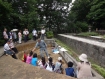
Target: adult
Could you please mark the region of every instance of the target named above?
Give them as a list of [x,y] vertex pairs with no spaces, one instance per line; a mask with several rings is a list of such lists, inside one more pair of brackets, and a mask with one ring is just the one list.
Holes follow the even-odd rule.
[[46,32],[44,28],[42,28],[41,31],[41,39],[44,40],[45,32]]
[[33,40],[36,41],[37,37],[37,32],[34,28],[32,32],[33,38]]
[[10,41],[9,47],[16,53],[18,53],[18,51],[13,42],[11,38]]
[[37,47],[41,48],[40,49],[40,56],[43,57],[45,57],[43,55],[43,51],[45,51],[47,57],[49,58],[49,56],[47,50],[47,45],[44,40],[38,39],[38,40],[33,50],[32,51],[36,50]]
[[28,34],[29,34],[26,28],[25,28],[23,32],[24,38],[24,42],[27,42],[28,40]]
[[5,29],[4,27],[3,36],[6,44],[7,40],[8,42],[8,36],[6,27]]
[[6,41],[8,42],[4,45],[4,53],[5,51],[6,55],[11,55],[14,59],[18,59],[17,58],[13,50],[9,47],[10,41]]
[[23,43],[21,42],[22,40],[22,36],[21,29],[18,33],[18,38],[19,42],[18,40],[19,44]]
[[78,62],[77,67],[77,72],[78,70],[77,74],[77,78],[81,78],[79,79],[83,78],[87,78],[92,77],[91,69],[91,65],[87,58],[87,55],[86,54],[82,54],[79,56],[80,62]]
[[9,33],[9,39],[13,39],[13,32],[12,29]]
[[17,43],[17,36],[16,31],[13,30],[13,34],[14,40],[13,39],[14,43]]
[[27,42],[29,39],[29,31],[30,30],[26,29],[27,35]]

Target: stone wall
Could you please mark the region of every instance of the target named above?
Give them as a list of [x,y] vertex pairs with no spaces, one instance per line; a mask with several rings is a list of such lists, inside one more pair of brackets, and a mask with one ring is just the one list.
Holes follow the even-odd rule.
[[86,53],[90,59],[97,63],[101,66],[105,67],[105,48],[90,44],[80,41],[79,41],[75,39],[75,40],[70,38],[59,35],[58,34],[58,39],[59,39],[63,42],[69,46],[73,49],[74,49],[76,53],[81,54],[82,53]]

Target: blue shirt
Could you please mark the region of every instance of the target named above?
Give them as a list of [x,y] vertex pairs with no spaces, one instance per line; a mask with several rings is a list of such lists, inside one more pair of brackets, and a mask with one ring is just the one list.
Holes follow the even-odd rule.
[[66,75],[74,77],[74,68],[69,68],[71,67],[65,69],[66,73]]
[[37,66],[37,63],[38,59],[36,58],[32,58],[31,63],[33,66]]

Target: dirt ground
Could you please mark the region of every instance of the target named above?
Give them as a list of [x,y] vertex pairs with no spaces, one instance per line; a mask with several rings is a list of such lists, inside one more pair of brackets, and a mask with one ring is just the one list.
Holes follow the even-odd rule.
[[[18,51],[19,49],[20,51],[19,52],[17,55],[20,60],[22,59],[23,53],[24,51],[28,54],[32,49],[33,48],[31,43],[31,46],[30,44],[26,45],[23,44],[22,46],[19,46]],[[62,56],[59,54],[55,54],[52,52],[52,48],[51,45],[48,45],[47,50],[48,50],[49,56],[53,58],[53,63],[56,63],[58,61],[58,57]],[[37,53],[38,57],[38,60],[40,60],[40,51],[41,50],[37,49],[33,52],[36,53]],[[67,64],[63,58],[62,63],[62,64],[64,70],[67,66]],[[45,53],[43,52],[46,59],[46,63],[48,60],[48,59]],[[62,72],[65,74],[65,71]],[[22,50],[21,51],[20,49],[24,49]],[[33,45],[34,47],[34,44]]]

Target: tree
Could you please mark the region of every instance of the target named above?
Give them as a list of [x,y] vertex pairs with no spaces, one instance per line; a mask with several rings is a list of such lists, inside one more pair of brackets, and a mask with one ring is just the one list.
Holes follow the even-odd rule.
[[89,14],[87,16],[88,20],[92,22],[91,23],[94,27],[93,26],[94,29],[98,28],[99,29],[105,29],[104,24],[105,26],[105,8],[104,4],[105,6],[105,1],[95,0],[93,0],[91,3],[91,8]]
[[37,11],[39,15],[40,19],[40,23],[43,23],[43,21],[46,23],[44,23],[46,26],[47,27],[50,29],[57,29],[58,32],[60,32],[62,28],[61,27],[65,24],[67,15],[68,13],[69,3],[70,5],[71,0],[37,0],[38,4],[37,2],[37,6],[38,10]]
[[12,11],[12,8],[11,3],[10,5],[7,1],[3,2],[4,1],[0,0],[0,45],[3,45],[4,44],[3,35],[3,31],[4,27],[8,28],[9,30],[9,27],[7,27],[7,23],[9,26],[10,20],[10,15]]
[[79,32],[84,31],[88,31],[88,25],[91,24],[87,17],[88,14],[90,10],[91,6],[90,4],[92,0],[85,0],[87,1],[83,0],[75,0],[75,1],[72,5],[72,7],[69,14],[68,19],[68,26],[70,30],[71,28],[72,32]]

